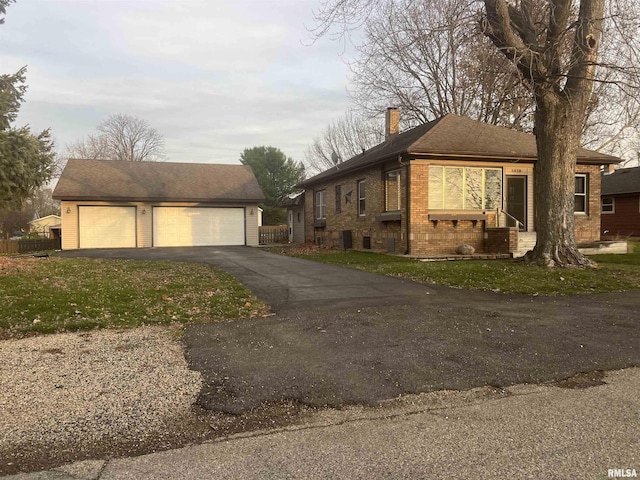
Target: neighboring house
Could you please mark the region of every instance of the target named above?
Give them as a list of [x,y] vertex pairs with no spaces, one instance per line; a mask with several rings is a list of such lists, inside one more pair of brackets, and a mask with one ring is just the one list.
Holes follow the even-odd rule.
[[[364,248],[419,255],[452,254],[460,244],[472,245],[477,252],[512,253],[517,250],[518,236],[535,237],[534,209],[534,171],[538,154],[534,136],[450,114],[402,133],[398,133],[399,117],[397,109],[388,109],[387,114],[386,141],[299,184],[305,191],[305,240],[337,246]],[[577,242],[590,242],[600,240],[600,166],[618,163],[619,158],[579,148],[576,170],[575,217]]]
[[54,190],[53,198],[61,201],[62,231],[62,249],[95,248],[123,248],[177,246],[239,245],[258,245],[258,203],[264,200],[264,195],[250,167],[241,165],[85,160],[69,160]]
[[305,243],[305,224],[304,201],[305,196],[304,192],[302,192],[286,199],[281,205],[287,209],[288,243]]
[[618,236],[640,236],[640,167],[617,169],[611,173],[603,175],[602,179],[601,228],[603,237],[611,238]]
[[48,215],[29,222],[30,226],[30,234],[36,234],[39,236],[49,238],[55,238],[59,237],[59,227],[61,223],[61,217],[57,215]]

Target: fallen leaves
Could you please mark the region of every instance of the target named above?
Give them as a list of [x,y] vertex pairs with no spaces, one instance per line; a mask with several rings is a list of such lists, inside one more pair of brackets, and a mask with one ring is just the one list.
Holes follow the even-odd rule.
[[31,271],[37,262],[43,260],[30,257],[14,257],[0,256],[0,275],[7,275],[27,272]]

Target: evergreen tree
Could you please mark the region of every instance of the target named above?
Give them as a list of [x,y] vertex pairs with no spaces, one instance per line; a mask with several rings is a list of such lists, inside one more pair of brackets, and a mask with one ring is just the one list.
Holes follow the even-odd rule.
[[241,164],[251,167],[267,199],[261,206],[264,210],[263,221],[265,225],[278,225],[286,222],[286,212],[281,205],[286,196],[295,191],[294,186],[304,179],[305,173],[304,166],[285,155],[282,151],[274,147],[260,146],[244,150],[240,157]]

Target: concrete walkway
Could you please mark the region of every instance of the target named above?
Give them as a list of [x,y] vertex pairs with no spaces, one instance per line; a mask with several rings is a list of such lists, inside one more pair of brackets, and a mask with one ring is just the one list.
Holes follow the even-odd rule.
[[482,388],[464,392],[440,392],[407,397],[377,409],[361,408],[320,411],[308,418],[304,424],[278,430],[262,431],[180,449],[130,458],[81,462],[44,472],[3,477],[7,480],[136,480],[245,479],[376,479],[380,478],[411,479],[423,478],[488,479],[504,478],[561,479],[606,479],[620,472],[640,474],[640,438],[638,434],[640,403],[640,368],[608,373],[605,384],[589,388],[569,390],[551,386],[520,385],[504,390]]

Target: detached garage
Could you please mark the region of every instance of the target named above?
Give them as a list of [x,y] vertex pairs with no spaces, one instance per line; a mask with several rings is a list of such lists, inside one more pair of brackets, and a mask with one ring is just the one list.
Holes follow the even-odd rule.
[[264,196],[250,167],[238,165],[170,163],[166,162],[133,162],[90,160],[69,160],[54,191],[53,197],[61,201],[62,233],[62,249],[95,248],[131,248],[187,246],[258,245],[258,204]]

